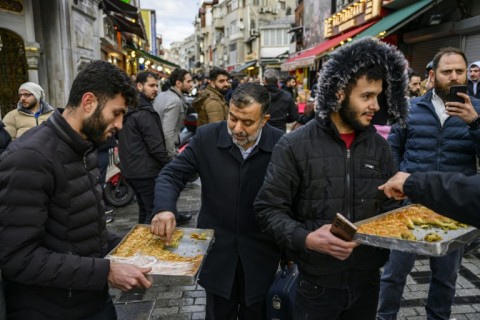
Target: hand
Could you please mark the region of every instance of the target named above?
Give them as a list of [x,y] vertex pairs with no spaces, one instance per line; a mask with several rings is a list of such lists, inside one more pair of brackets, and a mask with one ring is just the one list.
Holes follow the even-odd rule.
[[176,221],[174,213],[169,211],[164,211],[157,213],[154,217],[151,222],[151,232],[158,236],[165,237],[167,247],[170,243],[176,225]]
[[307,235],[305,242],[305,246],[309,249],[315,251],[328,254],[340,260],[344,260],[348,258],[352,252],[354,248],[358,246],[358,243],[354,242],[348,242],[341,239],[335,236],[330,232],[331,224],[327,224],[314,231]]
[[470,98],[467,94],[458,92],[458,96],[462,97],[465,101],[464,103],[456,102],[445,102],[445,110],[448,115],[452,116],[456,116],[463,120],[465,123],[469,124],[476,119],[478,115],[473,106]]
[[392,177],[384,184],[378,187],[379,190],[384,191],[385,195],[389,198],[394,198],[395,200],[399,200],[407,198],[403,191],[403,187],[406,180],[410,175],[411,174],[403,172],[399,172]]
[[111,261],[110,264],[110,271],[108,275],[108,280],[111,285],[112,286],[119,289],[123,291],[127,291],[133,288],[148,288],[152,286],[152,282],[148,279],[146,274],[151,271],[151,268],[144,268],[129,264],[115,262]]

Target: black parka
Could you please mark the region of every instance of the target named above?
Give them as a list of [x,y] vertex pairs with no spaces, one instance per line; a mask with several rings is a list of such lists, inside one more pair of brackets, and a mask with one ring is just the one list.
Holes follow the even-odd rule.
[[334,124],[328,119],[324,120],[317,118],[300,128],[281,138],[272,155],[263,186],[260,190],[255,203],[259,224],[264,231],[273,236],[276,242],[287,247],[288,256],[300,264],[300,269],[303,273],[312,277],[335,274],[351,268],[362,270],[375,270],[382,266],[388,258],[389,251],[365,246],[357,247],[348,259],[341,261],[329,255],[308,250],[304,247],[307,234],[324,225],[332,222],[338,212],[354,222],[369,218],[384,210],[385,201],[391,202],[376,188],[386,181],[395,171],[393,159],[387,142],[371,127],[357,135],[348,151]]
[[119,144],[119,151],[120,163],[124,177],[132,179],[144,179],[156,177],[162,168],[170,161],[170,157],[167,153],[163,129],[160,117],[154,109],[152,104],[143,94],[139,94],[139,100],[136,109],[128,112],[125,116],[122,130],[118,132]]
[[105,222],[101,187],[98,182],[98,168],[96,154],[91,143],[83,139],[72,129],[59,112],[55,112],[43,125],[31,129],[13,142],[0,158],[0,261],[6,296],[8,319],[83,319],[102,308],[108,296],[107,279],[110,265],[109,261],[103,258],[115,243],[109,242]]
[[227,130],[227,121],[223,121],[199,127],[196,134],[186,149],[162,170],[156,181],[154,212],[171,211],[177,214],[176,202],[189,177],[195,172],[199,173],[202,183],[202,204],[198,217],[197,227],[215,230],[215,240],[207,256],[200,273],[198,282],[206,291],[230,299],[237,264],[242,263],[245,279],[246,301],[248,305],[258,302],[264,299],[277,269],[280,257],[280,249],[270,237],[260,231],[254,216],[253,202],[262,183],[273,148],[283,132],[268,125],[264,125],[259,142],[247,159],[244,160],[239,149],[233,142]]

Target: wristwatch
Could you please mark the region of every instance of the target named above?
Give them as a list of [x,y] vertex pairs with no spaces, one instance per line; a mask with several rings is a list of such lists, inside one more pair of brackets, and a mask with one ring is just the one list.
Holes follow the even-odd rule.
[[477,114],[477,116],[473,121],[468,124],[468,127],[471,129],[478,129],[476,128],[480,127],[480,115]]

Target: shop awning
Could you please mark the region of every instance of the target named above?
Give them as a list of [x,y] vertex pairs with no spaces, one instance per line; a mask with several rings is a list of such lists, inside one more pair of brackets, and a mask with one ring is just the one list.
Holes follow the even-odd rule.
[[161,58],[155,55],[149,53],[141,49],[136,48],[133,46],[125,46],[135,51],[141,56],[142,56],[147,59],[150,59],[163,66],[172,69],[180,68],[180,66],[167,60]]
[[137,7],[131,5],[123,2],[119,0],[103,0],[101,4],[103,10],[106,15],[112,22],[114,24],[118,31],[123,32],[134,34],[143,39],[147,40],[146,34],[142,18]]
[[142,27],[139,23],[135,22],[133,22],[121,16],[117,15],[108,15],[108,18],[111,19],[112,23],[118,28],[118,31],[122,32],[126,32],[134,34],[141,38],[145,40],[147,40],[144,29]]
[[105,13],[112,12],[118,13],[125,16],[129,17],[133,19],[138,19],[139,14],[138,13],[138,8],[127,3],[123,2],[119,0],[103,0],[103,9]]
[[255,65],[257,61],[258,60],[252,60],[254,61],[250,61],[242,65],[237,67],[230,72],[232,73],[239,73],[251,66]]
[[284,63],[282,65],[282,70],[287,71],[303,67],[309,66],[314,64],[316,58],[320,56],[328,50],[333,48],[337,46],[342,42],[356,35],[366,29],[372,26],[376,22],[374,21],[361,26],[347,32],[343,34],[330,39],[325,41],[318,45],[310,49],[304,51],[298,55],[289,59]]
[[433,0],[422,0],[403,8],[391,13],[383,18],[374,25],[360,33],[354,39],[358,39],[365,36],[371,36],[381,38],[385,37],[394,32],[417,17],[434,6]]

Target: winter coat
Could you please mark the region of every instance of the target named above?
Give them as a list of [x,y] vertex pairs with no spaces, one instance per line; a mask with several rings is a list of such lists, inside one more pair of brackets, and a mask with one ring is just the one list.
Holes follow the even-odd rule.
[[119,239],[107,236],[101,187],[98,183],[98,168],[96,154],[91,143],[85,140],[71,128],[59,112],[55,112],[43,125],[33,128],[12,143],[0,157],[0,255],[0,263],[6,298],[8,319],[83,319],[101,309],[108,296],[108,277],[110,265],[109,260],[103,258]]
[[276,272],[280,257],[280,250],[272,239],[260,231],[255,219],[253,209],[253,201],[263,181],[265,173],[274,145],[283,133],[267,124],[263,128],[259,142],[248,158],[244,160],[238,147],[233,142],[227,130],[227,125],[225,121],[198,128],[195,136],[184,151],[163,169],[156,181],[154,212],[171,211],[177,215],[176,202],[189,177],[195,172],[199,173],[202,184],[202,205],[198,216],[197,227],[215,230],[215,241],[207,255],[201,270],[198,282],[206,291],[230,299],[237,264],[242,263],[245,279],[247,305],[263,300]]
[[280,244],[286,246],[288,255],[299,264],[301,275],[315,283],[333,288],[345,288],[350,269],[366,270],[376,273],[388,258],[388,250],[365,246],[356,247],[350,256],[342,261],[329,255],[305,249],[305,241],[308,234],[326,224],[331,224],[338,211],[354,222],[368,218],[395,207],[399,204],[388,199],[377,188],[395,172],[395,166],[388,143],[371,126],[362,131],[357,131],[351,146],[347,148],[331,118],[332,112],[338,112],[342,105],[338,101],[337,94],[345,89],[350,80],[355,77],[360,69],[379,64],[384,71],[386,102],[380,107],[387,108],[389,119],[403,123],[408,111],[406,61],[402,53],[394,47],[373,38],[363,38],[335,50],[323,67],[319,76],[316,96],[317,117],[305,125],[282,137],[274,149],[263,185],[254,204],[260,227]]
[[176,147],[179,143],[179,136],[183,123],[184,117],[188,107],[184,97],[172,88],[159,94],[154,101],[153,105],[155,110],[159,115],[161,119],[165,140],[166,148],[169,156],[173,157],[177,155]]
[[443,215],[464,223],[480,228],[480,175],[468,176],[457,173],[423,172],[418,172],[411,175],[406,181],[403,188],[404,192],[412,202],[422,204]]
[[24,108],[22,104],[18,102],[17,109],[11,111],[7,113],[3,119],[6,129],[10,135],[12,139],[18,138],[28,130],[34,127],[39,125],[51,116],[54,110],[54,108],[47,103],[40,99],[40,113],[37,117],[28,110]]
[[394,163],[387,142],[371,127],[357,135],[348,151],[334,124],[330,121],[316,118],[300,128],[282,137],[276,146],[262,187],[255,202],[258,220],[262,229],[273,237],[276,242],[287,247],[289,256],[300,265],[300,271],[314,277],[337,274],[350,268],[367,270],[380,268],[388,258],[388,251],[366,246],[357,247],[348,259],[341,261],[327,254],[306,250],[305,241],[307,234],[323,225],[332,223],[338,211],[354,222],[366,219],[392,208],[385,204],[392,205],[383,194],[378,191],[377,187],[386,181],[395,171]]
[[156,177],[160,171],[170,160],[166,148],[164,134],[160,117],[153,107],[150,101],[142,94],[140,94],[138,104],[136,109],[127,113],[125,116],[122,130],[118,132],[119,142],[119,154],[122,173],[127,179],[144,179]]
[[276,85],[268,84],[266,87],[270,95],[271,101],[270,106],[268,112],[270,114],[270,118],[268,121],[269,124],[281,130],[286,131],[286,123],[290,123],[298,119],[298,109],[292,97],[289,93],[278,88]]
[[[411,100],[410,114],[405,128],[393,126],[388,138],[396,162],[399,166],[399,170],[412,173],[429,171],[458,172],[470,175],[476,174],[477,170],[476,163],[476,158],[480,153],[480,128],[469,129],[465,122],[458,117],[454,116],[448,117],[442,127],[431,101],[433,90],[429,90],[424,96]],[[480,113],[480,100],[472,98],[472,103],[477,112]]]
[[197,126],[200,126],[205,124],[217,122],[222,121],[227,119],[228,113],[228,106],[222,93],[215,88],[210,85],[209,84],[204,92],[200,97],[195,99],[192,103],[192,105],[198,114]]
[[[470,75],[468,71],[467,73],[468,80],[467,87],[467,91],[468,95],[472,96],[478,99],[480,99],[480,82],[479,84],[480,80],[477,81],[476,95],[475,93],[474,95],[474,84],[472,80],[470,79]],[[469,65],[467,69],[468,70],[470,70],[471,66],[474,65],[478,66],[480,69],[480,61],[475,61]]]

